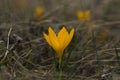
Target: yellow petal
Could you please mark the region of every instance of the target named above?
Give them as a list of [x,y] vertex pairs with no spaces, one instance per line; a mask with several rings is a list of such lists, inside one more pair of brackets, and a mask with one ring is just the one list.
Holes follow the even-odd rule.
[[70,32],[69,39],[68,43],[70,43],[71,39],[72,40],[74,33],[74,27]]
[[61,46],[62,48],[63,46],[65,41],[67,36],[68,36],[68,33],[65,27],[64,27],[59,31],[58,36],[58,40]]
[[67,37],[68,39],[67,38],[65,44],[64,48],[66,48],[72,39],[74,34],[74,30],[73,28],[70,32],[69,36]]
[[56,35],[52,28],[50,26],[48,30],[49,33],[48,34],[54,38],[57,39]]
[[50,26],[48,30],[49,32],[49,38],[51,45],[56,52],[59,50],[59,43],[55,33]]
[[49,35],[50,41],[54,50],[57,52],[59,49],[59,45],[58,41],[54,39],[54,37],[50,35],[50,37]]
[[58,35],[58,40],[62,39],[64,32],[66,32],[66,30],[64,26],[59,32]]
[[44,37],[50,46],[52,45],[50,41],[49,36],[47,34],[43,33]]
[[67,36],[69,36],[67,31],[65,27],[64,27],[59,31],[58,35],[58,39],[59,45],[60,43],[59,49],[57,53],[59,59],[59,63],[61,63],[61,59],[63,54],[63,52],[65,48],[64,49],[66,38],[67,40]]

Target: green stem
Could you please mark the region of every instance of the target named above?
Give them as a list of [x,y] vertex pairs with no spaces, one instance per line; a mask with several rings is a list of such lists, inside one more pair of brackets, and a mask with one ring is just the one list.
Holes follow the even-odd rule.
[[67,59],[64,66],[63,65],[63,69],[67,67],[69,61],[72,51],[68,54]]
[[59,74],[59,79],[57,80],[62,80],[62,69],[60,64],[59,66],[60,69]]

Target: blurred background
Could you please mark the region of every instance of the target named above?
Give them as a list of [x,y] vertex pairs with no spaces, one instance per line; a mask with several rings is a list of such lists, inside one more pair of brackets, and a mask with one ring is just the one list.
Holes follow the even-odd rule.
[[0,76],[1,80],[57,80],[57,73],[54,66],[55,66],[52,53],[55,53],[48,45],[43,37],[43,32],[47,33],[49,25],[53,28],[56,33],[64,26],[66,27],[69,32],[73,27],[75,30],[75,34],[73,39],[71,43],[65,51],[67,53],[71,52],[71,56],[69,66],[64,73],[64,80],[116,80],[120,80],[120,37],[120,0],[0,0]]

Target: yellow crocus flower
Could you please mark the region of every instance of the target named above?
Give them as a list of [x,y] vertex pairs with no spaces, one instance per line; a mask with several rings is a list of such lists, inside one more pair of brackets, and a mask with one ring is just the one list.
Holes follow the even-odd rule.
[[77,14],[76,14],[78,19],[84,22],[89,22],[91,19],[90,10],[85,10],[87,11],[78,11]]
[[44,11],[43,8],[42,8],[38,6],[38,7],[35,8],[35,16],[38,21],[40,20],[42,15]]
[[48,30],[48,35],[44,33],[43,32],[44,37],[48,43],[56,52],[59,59],[59,64],[61,64],[61,61],[64,49],[66,48],[72,39],[74,34],[74,29],[71,30],[69,34],[65,27],[62,28],[56,36],[56,34],[50,26]]

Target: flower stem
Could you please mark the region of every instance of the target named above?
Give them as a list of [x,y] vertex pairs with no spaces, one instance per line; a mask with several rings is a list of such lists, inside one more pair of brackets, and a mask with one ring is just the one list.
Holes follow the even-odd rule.
[[57,80],[62,80],[62,69],[60,64],[59,66],[60,69],[59,74],[59,79]]
[[62,61],[61,57],[59,60],[59,69],[60,69]]

